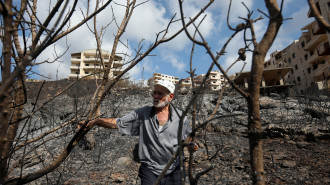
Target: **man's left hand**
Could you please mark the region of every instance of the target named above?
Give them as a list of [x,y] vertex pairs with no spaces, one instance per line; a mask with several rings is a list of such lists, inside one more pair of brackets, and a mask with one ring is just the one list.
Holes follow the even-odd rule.
[[197,151],[199,147],[196,143],[190,142],[192,143],[188,143],[187,146],[187,148],[189,152],[189,153],[193,153]]

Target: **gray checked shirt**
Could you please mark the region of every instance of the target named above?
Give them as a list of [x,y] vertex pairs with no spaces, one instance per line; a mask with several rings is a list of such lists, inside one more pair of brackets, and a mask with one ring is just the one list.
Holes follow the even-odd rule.
[[[169,119],[162,129],[159,132],[159,124],[157,116],[155,113],[155,109],[151,106],[147,106],[140,108],[121,118],[117,118],[116,120],[118,127],[120,133],[126,135],[139,135],[139,154],[140,162],[147,166],[155,175],[159,175],[178,148],[178,137],[179,121],[179,117],[176,112],[172,106],[170,106],[170,115]],[[191,131],[191,127],[187,118],[185,118],[183,124],[183,130],[182,139],[184,140],[188,135]],[[169,169],[166,173],[167,174],[171,173],[179,164],[179,160],[176,160]],[[177,111],[181,115],[182,111]]]

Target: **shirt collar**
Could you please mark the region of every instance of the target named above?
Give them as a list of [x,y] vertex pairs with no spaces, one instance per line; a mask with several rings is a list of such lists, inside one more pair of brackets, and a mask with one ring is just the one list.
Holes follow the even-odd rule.
[[[168,120],[172,122],[173,112],[174,111],[172,106],[170,104],[169,106],[169,110],[170,112]],[[153,117],[156,115],[156,109],[153,105],[150,113],[150,116]]]

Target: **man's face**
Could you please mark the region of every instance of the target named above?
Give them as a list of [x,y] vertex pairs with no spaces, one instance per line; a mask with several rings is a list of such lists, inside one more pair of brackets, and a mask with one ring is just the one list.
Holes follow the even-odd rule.
[[173,94],[168,91],[165,87],[159,85],[155,85],[155,87],[152,95],[153,97],[153,106],[157,108],[162,108],[168,105],[169,103],[173,98]]

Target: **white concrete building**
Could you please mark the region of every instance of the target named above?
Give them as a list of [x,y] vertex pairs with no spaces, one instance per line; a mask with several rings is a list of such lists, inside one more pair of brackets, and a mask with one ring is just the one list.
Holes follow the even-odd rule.
[[183,91],[191,89],[192,85],[192,81],[190,77],[186,77],[188,78],[182,79],[180,86],[180,89]]
[[218,71],[211,71],[208,79],[207,80],[207,84],[209,87],[211,91],[215,91],[219,90],[224,86],[226,81],[227,81],[224,77],[224,75]]
[[[329,42],[330,36],[326,33],[325,29],[321,28],[317,22],[313,21],[300,29],[303,31],[301,37],[286,48],[281,51],[277,50],[271,54],[271,58],[264,63],[264,69],[270,69],[284,67],[292,67],[289,73],[284,77],[284,83],[292,84],[295,91],[299,93],[303,93],[312,88],[317,88],[320,90],[329,89],[330,67],[330,49]],[[330,2],[329,0],[316,1],[317,6],[325,19],[329,22],[329,7],[326,3]],[[311,17],[311,11],[307,16]]]
[[[206,81],[206,86],[208,86],[210,91],[217,91],[221,89],[225,84],[226,80],[227,81],[224,77],[224,75],[219,72],[221,71],[211,71],[207,80]],[[189,77],[183,80],[182,81],[180,88],[190,89],[192,85],[191,78]],[[202,82],[205,77],[205,74],[200,74],[202,75],[199,75],[194,78],[195,86],[198,87]]]
[[174,85],[178,83],[179,81],[179,77],[172,76],[164,74],[158,73],[154,73],[152,77],[148,80],[148,85],[150,86],[154,86],[152,85],[156,83],[160,80],[167,80],[173,83]]
[[101,64],[101,58],[99,52],[98,53],[96,49],[90,49],[82,52],[72,53],[71,54],[71,64],[70,68],[71,72],[70,74],[70,78],[81,78],[87,76],[89,76],[85,78],[102,78],[103,74],[104,67],[106,68],[110,65],[111,69],[110,68],[109,78],[112,78],[116,76],[121,72],[123,71],[122,66],[123,68],[123,62],[121,57],[119,56],[115,56],[115,58],[112,64],[111,65],[109,61],[111,53],[108,52],[104,50],[102,50],[102,57],[104,60],[104,66]]

